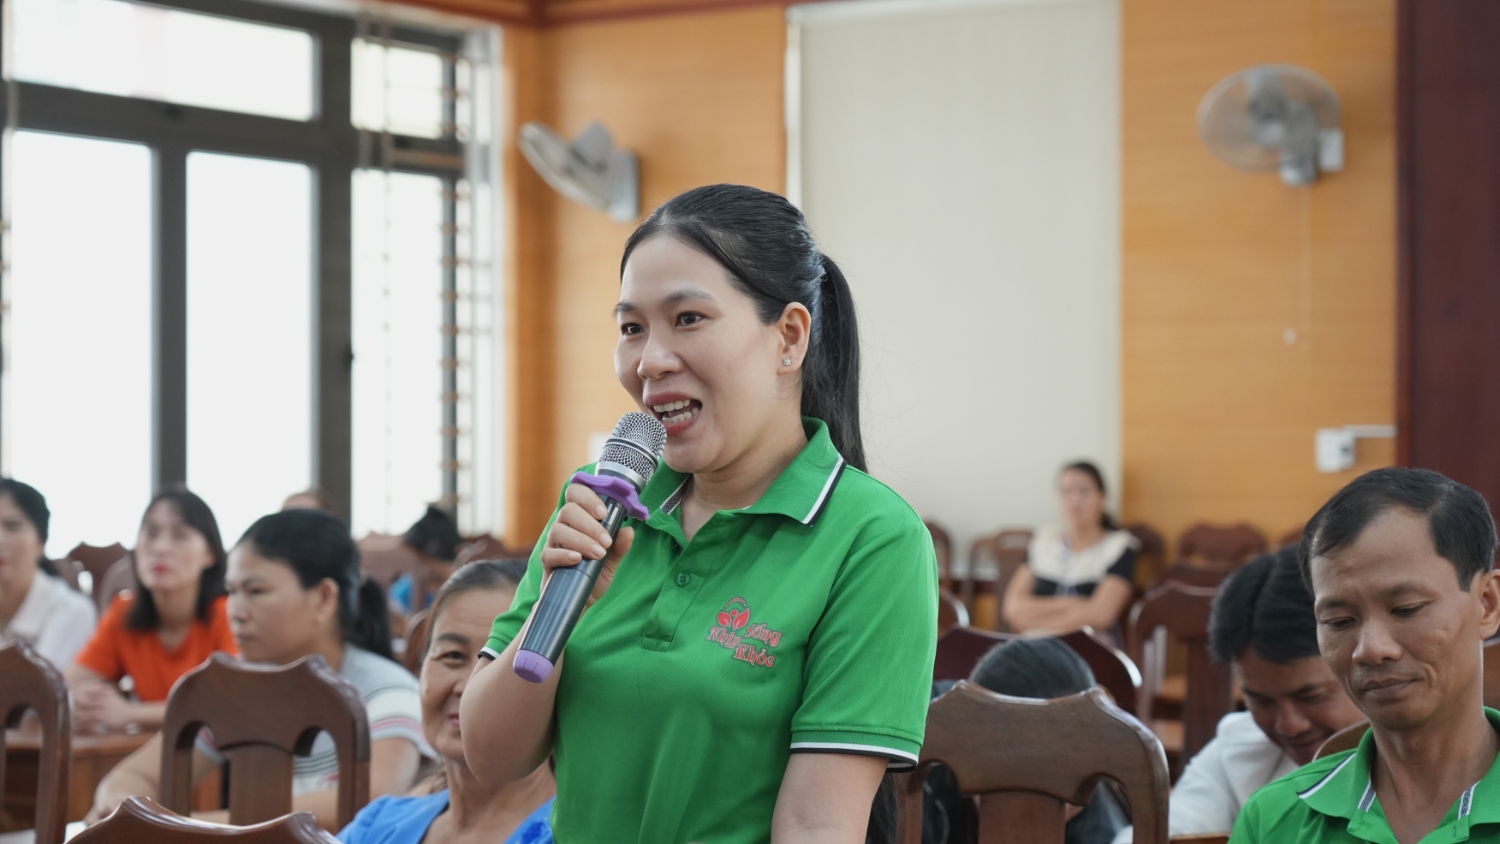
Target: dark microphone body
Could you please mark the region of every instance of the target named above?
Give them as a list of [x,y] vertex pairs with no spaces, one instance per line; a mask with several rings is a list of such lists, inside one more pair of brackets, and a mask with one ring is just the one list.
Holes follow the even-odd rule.
[[[576,473],[571,481],[588,486],[599,495],[608,509],[602,525],[613,540],[627,515],[642,521],[649,515],[637,497],[654,472],[665,444],[666,430],[654,416],[632,411],[623,416],[606,442],[594,474]],[[514,661],[516,675],[534,683],[543,682],[554,669],[590,596],[602,568],[602,560],[584,559],[575,566],[554,568],[544,583],[541,596],[530,617]]]

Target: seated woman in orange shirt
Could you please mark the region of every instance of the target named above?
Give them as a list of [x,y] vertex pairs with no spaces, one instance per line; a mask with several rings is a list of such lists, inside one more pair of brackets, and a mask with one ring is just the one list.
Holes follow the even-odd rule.
[[[184,488],[160,492],[150,503],[143,518],[134,554],[135,587],[117,597],[103,616],[90,642],[64,673],[75,700],[75,724],[119,728],[132,723],[151,730],[161,725],[167,696],[176,680],[217,651],[238,654],[226,617],[225,581],[226,557],[216,520],[206,502]],[[120,679],[131,676],[136,700],[127,700],[118,689]]]

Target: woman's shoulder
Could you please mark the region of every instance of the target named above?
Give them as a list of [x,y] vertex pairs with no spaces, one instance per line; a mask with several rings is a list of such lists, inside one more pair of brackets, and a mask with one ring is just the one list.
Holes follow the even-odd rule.
[[126,622],[135,603],[134,597],[128,589],[115,596],[99,621],[99,628],[109,628],[124,632],[129,630]]
[[889,529],[925,530],[925,526],[920,516],[902,496],[883,482],[863,471],[851,466],[844,466],[841,476],[830,481],[828,507],[862,515],[867,520]]
[[49,617],[61,616],[71,622],[86,615],[90,624],[97,618],[97,610],[93,600],[70,586],[61,578],[39,572],[42,577],[47,577],[50,590],[51,608]]
[[401,665],[390,659],[351,644],[346,644],[344,658],[338,672],[353,684],[366,702],[380,694],[393,691],[418,692],[419,684],[415,677]]
[[420,844],[432,823],[447,807],[449,798],[447,789],[421,796],[387,795],[375,798],[359,812],[352,823],[338,834],[338,838],[346,844]]

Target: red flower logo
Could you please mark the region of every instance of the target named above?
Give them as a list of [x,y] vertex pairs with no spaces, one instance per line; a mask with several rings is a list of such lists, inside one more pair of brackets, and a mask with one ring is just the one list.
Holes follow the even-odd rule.
[[718,625],[730,630],[739,630],[744,628],[748,623],[750,616],[750,609],[744,599],[738,597],[730,600],[717,614]]

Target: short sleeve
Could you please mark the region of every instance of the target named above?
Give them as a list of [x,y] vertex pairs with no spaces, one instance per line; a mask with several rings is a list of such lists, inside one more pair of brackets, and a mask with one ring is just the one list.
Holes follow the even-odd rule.
[[1106,572],[1106,576],[1113,575],[1132,583],[1134,582],[1135,565],[1138,557],[1138,549],[1129,546],[1110,567]]
[[372,743],[386,739],[399,738],[412,742],[425,757],[435,756],[427,743],[421,727],[420,695],[415,689],[387,688],[367,698],[365,702]]
[[884,756],[893,770],[908,770],[916,764],[924,733],[936,640],[937,586],[935,552],[926,528],[913,515],[886,532],[858,541],[834,581],[825,613],[808,638],[803,698],[791,722],[791,752],[824,752]]
[[[38,653],[60,668],[70,665],[91,640],[96,628],[97,613],[93,601],[68,589],[55,605],[41,632],[36,643]],[[62,583],[57,586],[67,589]]]
[[1187,765],[1172,792],[1169,807],[1169,834],[1174,835],[1222,833],[1233,827],[1238,802],[1230,785],[1224,765],[1223,740],[1217,737],[1207,744]]
[[381,837],[373,833],[381,829],[384,810],[395,799],[388,794],[375,799],[359,810],[354,819],[335,836],[345,844],[371,844]]
[[117,596],[95,629],[91,638],[76,657],[76,664],[92,671],[110,682],[117,682],[127,673],[122,648],[122,638],[125,634],[124,623],[131,601],[123,596]]
[[491,633],[486,645],[481,651],[481,655],[496,659],[518,634],[539,598],[544,570],[541,560],[541,553],[545,546],[547,536],[565,501],[566,485],[559,495],[557,507],[545,526],[529,560],[526,572],[517,588],[516,596],[509,610],[496,618],[493,623]]

